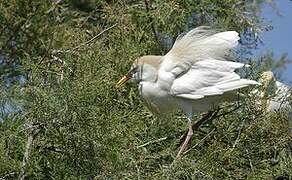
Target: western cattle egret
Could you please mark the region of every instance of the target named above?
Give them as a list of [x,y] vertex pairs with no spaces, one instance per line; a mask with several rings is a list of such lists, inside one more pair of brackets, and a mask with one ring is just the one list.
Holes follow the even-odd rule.
[[261,101],[261,107],[263,107],[265,112],[272,112],[284,109],[289,111],[288,112],[288,123],[290,131],[291,133],[292,131],[292,111],[291,101],[290,101],[292,97],[292,88],[287,85],[286,85],[281,82],[277,81],[272,71],[266,71],[261,74],[261,76],[259,80],[260,81],[262,85],[262,89],[260,93]]
[[282,83],[282,82],[277,81],[272,71],[266,71],[261,74],[261,78],[259,80],[263,86],[263,90],[261,92],[261,97],[265,102],[266,107],[266,111],[272,111],[279,110],[283,108],[287,108],[290,106],[289,101],[289,97],[291,97],[291,87]]
[[230,97],[235,95],[234,91],[241,88],[254,84],[259,84],[255,81],[241,78],[233,71],[246,65],[237,62],[225,61],[230,59],[230,50],[238,44],[239,37],[237,32],[233,31],[220,32],[216,32],[207,27],[198,27],[185,34],[178,36],[171,50],[165,56],[144,56],[135,60],[132,67],[128,73],[119,80],[116,86],[120,87],[125,84],[128,80],[138,83],[139,91],[145,103],[152,112],[157,113],[164,113],[180,109],[186,114],[188,121],[188,134],[178,153],[177,158],[184,151],[193,133],[192,124],[192,117],[194,113],[211,110],[215,107],[222,101],[231,99]]

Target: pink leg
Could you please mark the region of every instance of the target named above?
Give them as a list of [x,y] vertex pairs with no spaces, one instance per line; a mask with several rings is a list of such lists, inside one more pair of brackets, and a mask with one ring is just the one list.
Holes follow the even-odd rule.
[[176,159],[179,159],[184,151],[185,151],[190,140],[193,134],[193,132],[192,123],[190,119],[188,122],[188,127],[189,127],[187,135],[184,142],[183,143],[176,157]]

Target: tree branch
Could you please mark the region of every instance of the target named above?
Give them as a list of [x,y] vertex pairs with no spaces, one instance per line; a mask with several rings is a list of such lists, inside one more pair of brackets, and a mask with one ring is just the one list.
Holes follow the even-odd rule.
[[164,140],[168,139],[168,137],[164,137],[162,138],[158,138],[160,139],[150,141],[144,144],[138,146],[135,148],[139,148],[144,147],[151,144],[161,142],[159,141],[164,141]]
[[231,151],[233,151],[236,146],[240,140],[240,136],[243,128],[244,127],[245,119],[243,119],[241,124],[238,130],[238,132],[237,137],[232,147]]
[[65,50],[55,50],[54,49],[53,54],[60,53],[72,52],[81,48],[82,47],[87,45],[91,43],[103,34],[109,30],[113,28],[119,24],[117,23],[103,30],[95,36],[90,39],[87,41],[79,45],[69,49]]
[[201,143],[215,131],[215,128],[211,131],[203,138],[197,143],[193,146],[183,153],[184,154],[186,154],[190,151],[195,148]]
[[151,27],[154,37],[158,44],[159,44],[159,41],[158,34],[155,28],[153,23],[154,21],[154,20],[150,15],[150,11],[149,4],[147,0],[144,0],[146,8],[146,10],[149,16],[149,21],[151,22],[149,22],[151,26]]
[[33,144],[33,142],[36,136],[39,132],[40,128],[39,130],[40,125],[33,125],[29,124],[30,127],[25,150],[22,162],[21,170],[19,176],[18,180],[24,180],[26,176],[27,167],[29,162],[30,155]]

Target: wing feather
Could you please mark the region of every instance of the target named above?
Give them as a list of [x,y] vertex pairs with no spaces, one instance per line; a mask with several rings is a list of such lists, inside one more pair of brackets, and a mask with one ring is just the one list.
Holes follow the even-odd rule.
[[162,64],[161,68],[167,71],[171,71],[175,67],[181,64],[187,64],[191,65],[196,62],[201,60],[210,59],[225,60],[230,54],[230,49],[234,48],[238,43],[239,37],[237,32],[233,31],[229,31],[216,33],[216,31],[212,30],[208,27],[202,26],[204,27],[199,27],[194,29],[190,31],[184,35],[178,37],[171,50],[166,54]]
[[[225,60],[229,59],[231,55],[230,50],[235,47],[238,43],[239,37],[237,32],[233,31],[220,32],[218,33],[215,31],[210,29],[210,27],[203,26],[194,29],[185,34],[179,36],[173,46],[171,50],[162,58],[162,62],[159,69],[158,75],[158,79],[161,83],[161,88],[169,90],[174,80],[180,76],[188,72],[192,68],[196,68],[192,66],[199,61],[204,61],[207,59],[216,61],[221,60]],[[228,67],[229,69],[225,69],[226,71],[230,71],[234,68],[236,68],[243,65],[239,63],[231,62]],[[208,67],[212,69],[213,62],[209,61],[209,64],[204,64],[206,69]],[[196,64],[200,66],[200,64]]]
[[235,70],[244,66],[245,65],[241,63],[237,63],[226,61],[222,61],[216,60],[210,59],[212,60],[206,60],[195,63],[192,67],[187,73],[180,77],[174,80],[170,90],[170,94],[179,97],[190,99],[200,99],[206,96],[220,95],[226,92],[231,91],[248,86],[252,84],[260,84],[255,81],[246,79],[241,79],[239,75],[234,72]]

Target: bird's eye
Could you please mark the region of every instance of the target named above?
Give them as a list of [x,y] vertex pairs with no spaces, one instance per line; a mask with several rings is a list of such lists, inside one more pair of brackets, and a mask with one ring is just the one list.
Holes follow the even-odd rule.
[[137,67],[133,67],[130,71],[131,74],[133,74],[137,72]]
[[134,67],[132,68],[128,71],[127,76],[132,77],[132,75],[136,73],[137,71],[137,67]]

